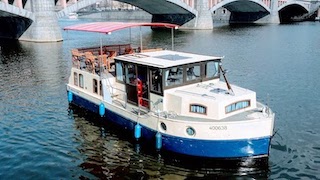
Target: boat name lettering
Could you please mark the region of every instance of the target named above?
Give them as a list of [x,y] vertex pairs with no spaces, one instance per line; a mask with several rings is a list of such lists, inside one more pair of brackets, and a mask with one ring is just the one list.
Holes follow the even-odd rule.
[[227,130],[227,126],[212,126],[208,129],[213,130]]

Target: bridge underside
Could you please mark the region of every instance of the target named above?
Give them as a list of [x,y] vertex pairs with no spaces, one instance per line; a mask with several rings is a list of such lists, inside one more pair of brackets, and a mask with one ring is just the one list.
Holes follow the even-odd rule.
[[182,25],[193,19],[196,16],[192,14],[156,14],[152,16],[152,22],[161,22],[172,23],[180,25]]
[[305,20],[305,19],[303,15],[308,14],[308,11],[300,5],[296,4],[292,4],[292,5],[287,6],[282,9],[279,11],[279,15],[280,23],[287,23],[297,21]]
[[189,11],[178,5],[164,0],[117,0],[117,1],[133,5],[134,6],[138,7],[143,10],[151,14],[152,14],[152,22],[162,22],[178,24],[178,25],[182,25],[186,23],[192,19],[195,18],[195,15]]
[[223,6],[225,8],[232,13],[230,15],[229,23],[253,23],[258,20],[270,14],[265,8],[258,4],[250,1],[236,1],[232,2]]
[[0,11],[0,22],[1,26],[0,31],[0,38],[13,39],[18,39],[28,28],[32,23],[33,21],[30,19],[23,17],[15,15],[2,11]]

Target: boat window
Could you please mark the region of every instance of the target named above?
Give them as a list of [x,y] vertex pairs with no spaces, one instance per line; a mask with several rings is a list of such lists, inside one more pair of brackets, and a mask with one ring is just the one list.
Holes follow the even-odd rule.
[[165,70],[165,86],[168,86],[179,85],[183,83],[183,67],[181,66],[177,66],[179,67],[173,67],[169,69]]
[[165,123],[163,121],[162,123],[161,121],[160,126],[163,131],[166,131],[167,129],[167,127]]
[[96,79],[93,79],[93,92],[97,94],[98,94],[98,83]]
[[210,78],[219,77],[219,62],[213,61],[211,61],[207,63],[206,66],[206,78]]
[[151,91],[159,93],[162,93],[162,69],[152,69],[150,70],[151,76]]
[[82,88],[84,88],[84,82],[83,75],[81,74],[79,74],[79,86]]
[[126,67],[126,83],[129,84],[135,84],[136,76],[136,66],[133,64],[127,64]]
[[229,105],[225,107],[225,111],[226,113],[230,113],[237,110],[243,109],[250,106],[250,100],[246,100],[244,101],[240,101]]
[[75,71],[74,73],[74,85],[77,86],[78,86],[78,75]]
[[189,136],[195,136],[195,129],[191,127],[187,127],[186,132]]
[[206,114],[206,110],[207,111],[205,106],[200,105],[196,104],[190,104],[190,112],[202,114]]
[[123,64],[122,62],[116,62],[115,67],[116,65],[116,76],[117,80],[123,82],[124,81],[124,77]]
[[200,73],[201,72],[200,69],[200,65],[195,65],[197,66],[194,66],[186,68],[186,80],[189,81],[199,79],[201,78]]
[[102,85],[102,81],[101,80],[99,81],[100,87],[100,95],[103,96]]

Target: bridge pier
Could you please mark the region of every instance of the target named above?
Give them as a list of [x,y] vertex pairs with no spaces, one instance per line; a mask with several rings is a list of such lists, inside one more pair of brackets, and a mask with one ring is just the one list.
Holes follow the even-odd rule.
[[278,0],[271,0],[271,11],[270,16],[269,23],[274,23],[279,24],[280,22],[280,20],[278,10]]
[[318,9],[317,14],[316,20],[320,20],[320,9]]
[[31,10],[35,16],[34,21],[31,25],[24,33],[19,39],[20,40],[38,42],[52,42],[63,41],[61,31],[56,14],[54,11],[54,1],[50,0],[43,0],[39,1],[35,0],[37,1],[30,1],[30,6]]
[[209,9],[208,2],[207,0],[197,0],[195,5],[195,9],[199,12],[198,13],[195,18],[194,18],[190,21],[182,26],[182,28],[189,29],[200,29],[204,30],[213,29],[213,20],[212,15]]
[[279,24],[280,22],[280,20],[278,10],[278,0],[271,0],[270,14],[262,18],[255,22],[258,23],[264,23]]

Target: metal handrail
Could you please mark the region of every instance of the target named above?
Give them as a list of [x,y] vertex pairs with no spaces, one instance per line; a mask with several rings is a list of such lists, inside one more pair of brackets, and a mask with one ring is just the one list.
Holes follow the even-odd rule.
[[115,97],[114,89],[115,90],[122,92],[121,94],[125,97],[123,98],[124,104],[124,108],[128,107],[127,106],[127,94],[124,90],[117,88],[116,88],[112,86],[111,85],[111,84],[108,78],[104,78],[102,79],[106,79],[108,84],[106,85],[110,87],[110,90],[109,91],[111,95],[111,97]]
[[146,101],[147,101],[152,104],[153,109],[156,109],[156,111],[154,111],[150,108],[146,108],[145,106],[140,105],[139,101],[138,104],[138,114],[140,117],[140,113],[141,109],[148,110],[146,111],[151,112],[157,115],[158,116],[160,116],[160,112],[161,113],[159,108],[158,105],[158,104],[163,102],[163,99],[159,98],[156,102],[153,102],[152,100],[141,97],[139,98]]

